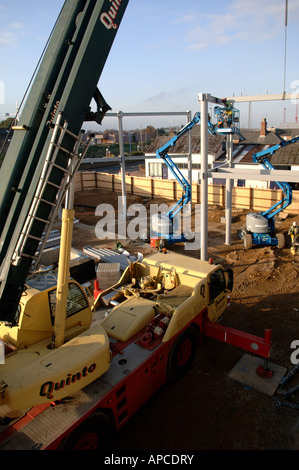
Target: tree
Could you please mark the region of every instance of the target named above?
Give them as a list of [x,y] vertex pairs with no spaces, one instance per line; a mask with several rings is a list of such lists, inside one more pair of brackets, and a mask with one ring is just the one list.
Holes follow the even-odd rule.
[[157,136],[157,132],[156,128],[151,125],[148,125],[145,130],[146,133],[150,134],[150,138],[152,139],[156,137]]
[[167,134],[166,130],[164,128],[161,128],[157,129],[157,132],[159,136],[163,136]]
[[0,128],[2,128],[9,129],[13,123],[14,122],[14,118],[8,117],[8,118],[0,122]]

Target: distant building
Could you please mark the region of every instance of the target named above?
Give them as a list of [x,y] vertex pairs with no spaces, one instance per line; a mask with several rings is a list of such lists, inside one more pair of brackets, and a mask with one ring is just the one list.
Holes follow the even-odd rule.
[[[145,169],[146,177],[152,177],[164,179],[174,179],[175,177],[162,159],[156,157],[156,150],[163,146],[170,140],[170,136],[158,136],[145,151],[146,160],[145,161]],[[169,155],[186,179],[188,179],[188,165],[189,143],[188,135],[184,135],[177,142],[175,146],[169,149]],[[200,125],[196,125],[192,130],[192,181],[200,181],[201,164],[200,133]],[[225,153],[225,137],[220,135],[213,136],[208,133],[208,170],[214,167],[218,158]],[[211,177],[208,182],[213,183],[213,181]]]
[[[240,130],[244,140],[234,139],[233,159],[234,167],[243,169],[252,167],[260,169],[260,165],[253,162],[252,157],[253,154],[278,144],[284,140],[288,140],[299,135],[299,128],[294,128],[282,129],[278,128],[274,129],[268,129],[265,117],[262,121],[260,130]],[[267,158],[271,164],[275,169],[299,171],[299,142],[280,149],[275,152],[272,156],[270,154]],[[238,186],[268,188],[272,189],[277,187],[276,182],[251,180],[247,179],[245,180],[235,180],[234,184]]]
[[[124,131],[123,135],[123,139],[124,143],[136,143],[140,144],[142,148],[148,145],[151,139],[150,133],[143,130],[138,131]],[[110,145],[119,144],[119,136],[118,131],[113,131],[109,132],[106,132],[95,134],[92,140],[91,145]]]
[[[235,168],[245,169],[256,168],[260,168],[259,164],[253,162],[252,157],[253,154],[278,144],[283,141],[299,135],[299,127],[288,126],[287,128],[267,129],[267,120],[263,118],[260,129],[254,130],[241,129],[242,141],[238,136],[234,135],[233,140],[233,163]],[[163,160],[156,157],[156,151],[170,140],[169,136],[157,137],[146,150],[145,155],[146,155],[145,166],[146,177],[152,177],[166,179],[174,179],[173,175],[166,165]],[[278,150],[274,155],[268,157],[268,159],[275,169],[299,171],[299,142]],[[220,135],[214,136],[208,134],[208,169],[216,168],[225,162],[226,158],[226,142],[225,137]],[[188,136],[186,135],[177,141],[176,145],[169,150],[169,154],[175,164],[186,178],[188,178],[188,155],[189,151],[188,142]],[[196,125],[192,130],[192,181],[200,181],[201,164],[200,131],[200,125]],[[276,188],[277,186],[275,182],[243,179],[241,180],[234,180],[234,185],[247,187]],[[226,179],[210,177],[207,182],[215,184],[226,184]]]

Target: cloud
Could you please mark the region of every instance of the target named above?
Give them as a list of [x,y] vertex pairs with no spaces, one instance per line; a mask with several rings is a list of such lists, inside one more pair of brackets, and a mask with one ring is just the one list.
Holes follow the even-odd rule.
[[199,42],[192,44],[188,47],[188,50],[192,51],[195,50],[204,49],[208,47],[208,44],[204,42],[201,43]]
[[[211,46],[220,46],[232,43],[244,42],[248,43],[259,42],[272,39],[282,34],[284,28],[285,18],[285,4],[280,0],[254,0],[246,1],[232,0],[225,5],[221,2],[221,11],[216,13],[212,12],[204,13],[200,11],[195,15],[188,15],[189,23],[194,25],[185,35],[185,43],[188,50],[193,51]],[[294,20],[294,13],[298,18],[299,10],[297,0],[290,0],[288,6],[289,18]]]
[[194,22],[192,21],[197,20],[197,15],[193,14],[186,14],[188,15],[184,15],[176,17],[173,21],[173,23],[185,23]]
[[20,34],[22,33],[24,26],[22,23],[16,22],[14,22],[6,26],[5,30],[0,31],[0,47],[14,47],[17,43]]
[[161,93],[152,96],[146,99],[146,101],[152,103],[156,103],[161,101],[169,97],[170,95],[169,93],[165,92],[159,92]]
[[22,23],[18,22],[14,22],[10,24],[9,27],[14,30],[20,30],[24,28],[24,25]]
[[145,99],[145,104],[146,102],[148,107],[148,105],[152,105],[156,108],[163,109],[168,109],[172,108],[178,104],[176,103],[181,103],[188,100],[190,96],[190,88],[174,88],[176,89],[171,89],[167,91],[162,91]]
[[12,32],[0,32],[0,47],[13,47],[16,43],[16,35]]

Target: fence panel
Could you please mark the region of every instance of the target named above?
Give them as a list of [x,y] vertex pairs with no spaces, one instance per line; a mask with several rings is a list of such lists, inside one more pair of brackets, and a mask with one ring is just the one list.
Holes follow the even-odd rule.
[[[183,190],[179,184],[174,180],[170,180],[127,175],[126,174],[125,179],[126,190],[127,194],[152,198],[165,198],[173,201],[178,200],[182,197]],[[241,187],[233,186],[232,191],[232,207],[246,210],[261,211],[265,211],[282,199],[283,195],[282,190],[277,190]],[[93,189],[100,189],[122,193],[122,188],[121,175],[110,174],[99,172],[80,172],[76,174],[75,187],[75,191],[83,191]],[[225,186],[212,184],[208,186],[208,204],[225,207]],[[299,191],[293,191],[293,202],[288,208],[288,212],[299,213]],[[200,203],[200,184],[192,183],[192,203]]]

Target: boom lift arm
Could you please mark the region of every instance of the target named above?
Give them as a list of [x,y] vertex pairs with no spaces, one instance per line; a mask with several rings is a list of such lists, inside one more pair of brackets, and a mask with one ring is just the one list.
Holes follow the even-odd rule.
[[[87,119],[94,118],[99,122],[109,107],[97,89],[97,85],[128,2],[128,0],[119,0],[112,3],[108,0],[66,0],[60,14],[32,87],[0,172],[0,320],[15,324],[18,320],[18,304],[24,289],[25,280],[29,273],[44,232],[52,221],[55,208],[60,204],[66,189],[66,181],[70,181],[75,172],[71,170],[74,160],[79,164],[75,151],[82,124]],[[90,112],[90,101],[95,97],[98,107],[94,117]]]
[[[178,139],[200,122],[201,117],[199,112],[194,115],[192,120],[184,127],[168,142],[156,151],[157,158],[162,158],[183,189],[183,194],[181,198],[167,213],[159,215],[155,214],[153,217],[152,227],[154,234],[160,238],[166,239],[168,243],[173,243],[186,241],[184,234],[174,234],[174,218],[191,199],[191,188],[189,183],[176,166],[168,154],[169,149],[175,145]],[[218,106],[214,108],[214,115],[216,118],[217,122],[214,126],[209,119],[207,123],[208,131],[211,135],[220,135],[237,134],[242,141],[243,139],[239,129],[239,110],[233,107],[232,104],[225,99],[222,99],[223,106]]]
[[[282,234],[275,235],[275,216],[291,204],[292,200],[292,188],[288,182],[275,182],[283,192],[282,199],[260,214],[248,214],[246,218],[246,232],[240,235],[244,240],[245,248],[250,248],[252,244],[263,245],[276,245],[281,249],[284,245],[284,238]],[[274,168],[267,157],[274,154],[274,153],[282,148],[295,143],[299,140],[299,135],[294,138],[286,141],[283,141],[278,144],[256,153],[252,155],[253,161],[261,164],[266,170],[273,170]]]
[[[283,197],[281,200],[265,211],[260,214],[265,217],[269,222],[274,220],[275,215],[282,211],[291,204],[292,200],[292,188],[288,183],[284,182],[275,182],[283,192]],[[264,168],[269,170],[273,170],[274,168],[268,159],[264,155],[255,154],[253,156],[253,160],[258,163],[262,164]],[[276,152],[277,148],[275,151],[271,150],[271,155]],[[269,155],[269,153],[266,154]]]
[[[163,159],[167,166],[183,189],[183,196],[172,206],[168,212],[164,214],[164,217],[170,221],[170,228],[169,233],[161,233],[159,229],[157,230],[153,227],[154,231],[158,232],[158,236],[162,236],[168,240],[168,243],[173,243],[185,240],[182,234],[180,238],[174,237],[173,230],[173,219],[191,199],[191,187],[189,183],[175,164],[168,153],[170,148],[175,146],[178,140],[188,132],[196,125],[200,122],[201,116],[199,112],[197,112],[191,121],[186,125],[162,147],[156,150],[157,158]],[[208,120],[208,130],[211,135],[216,135],[216,131],[214,125]]]

